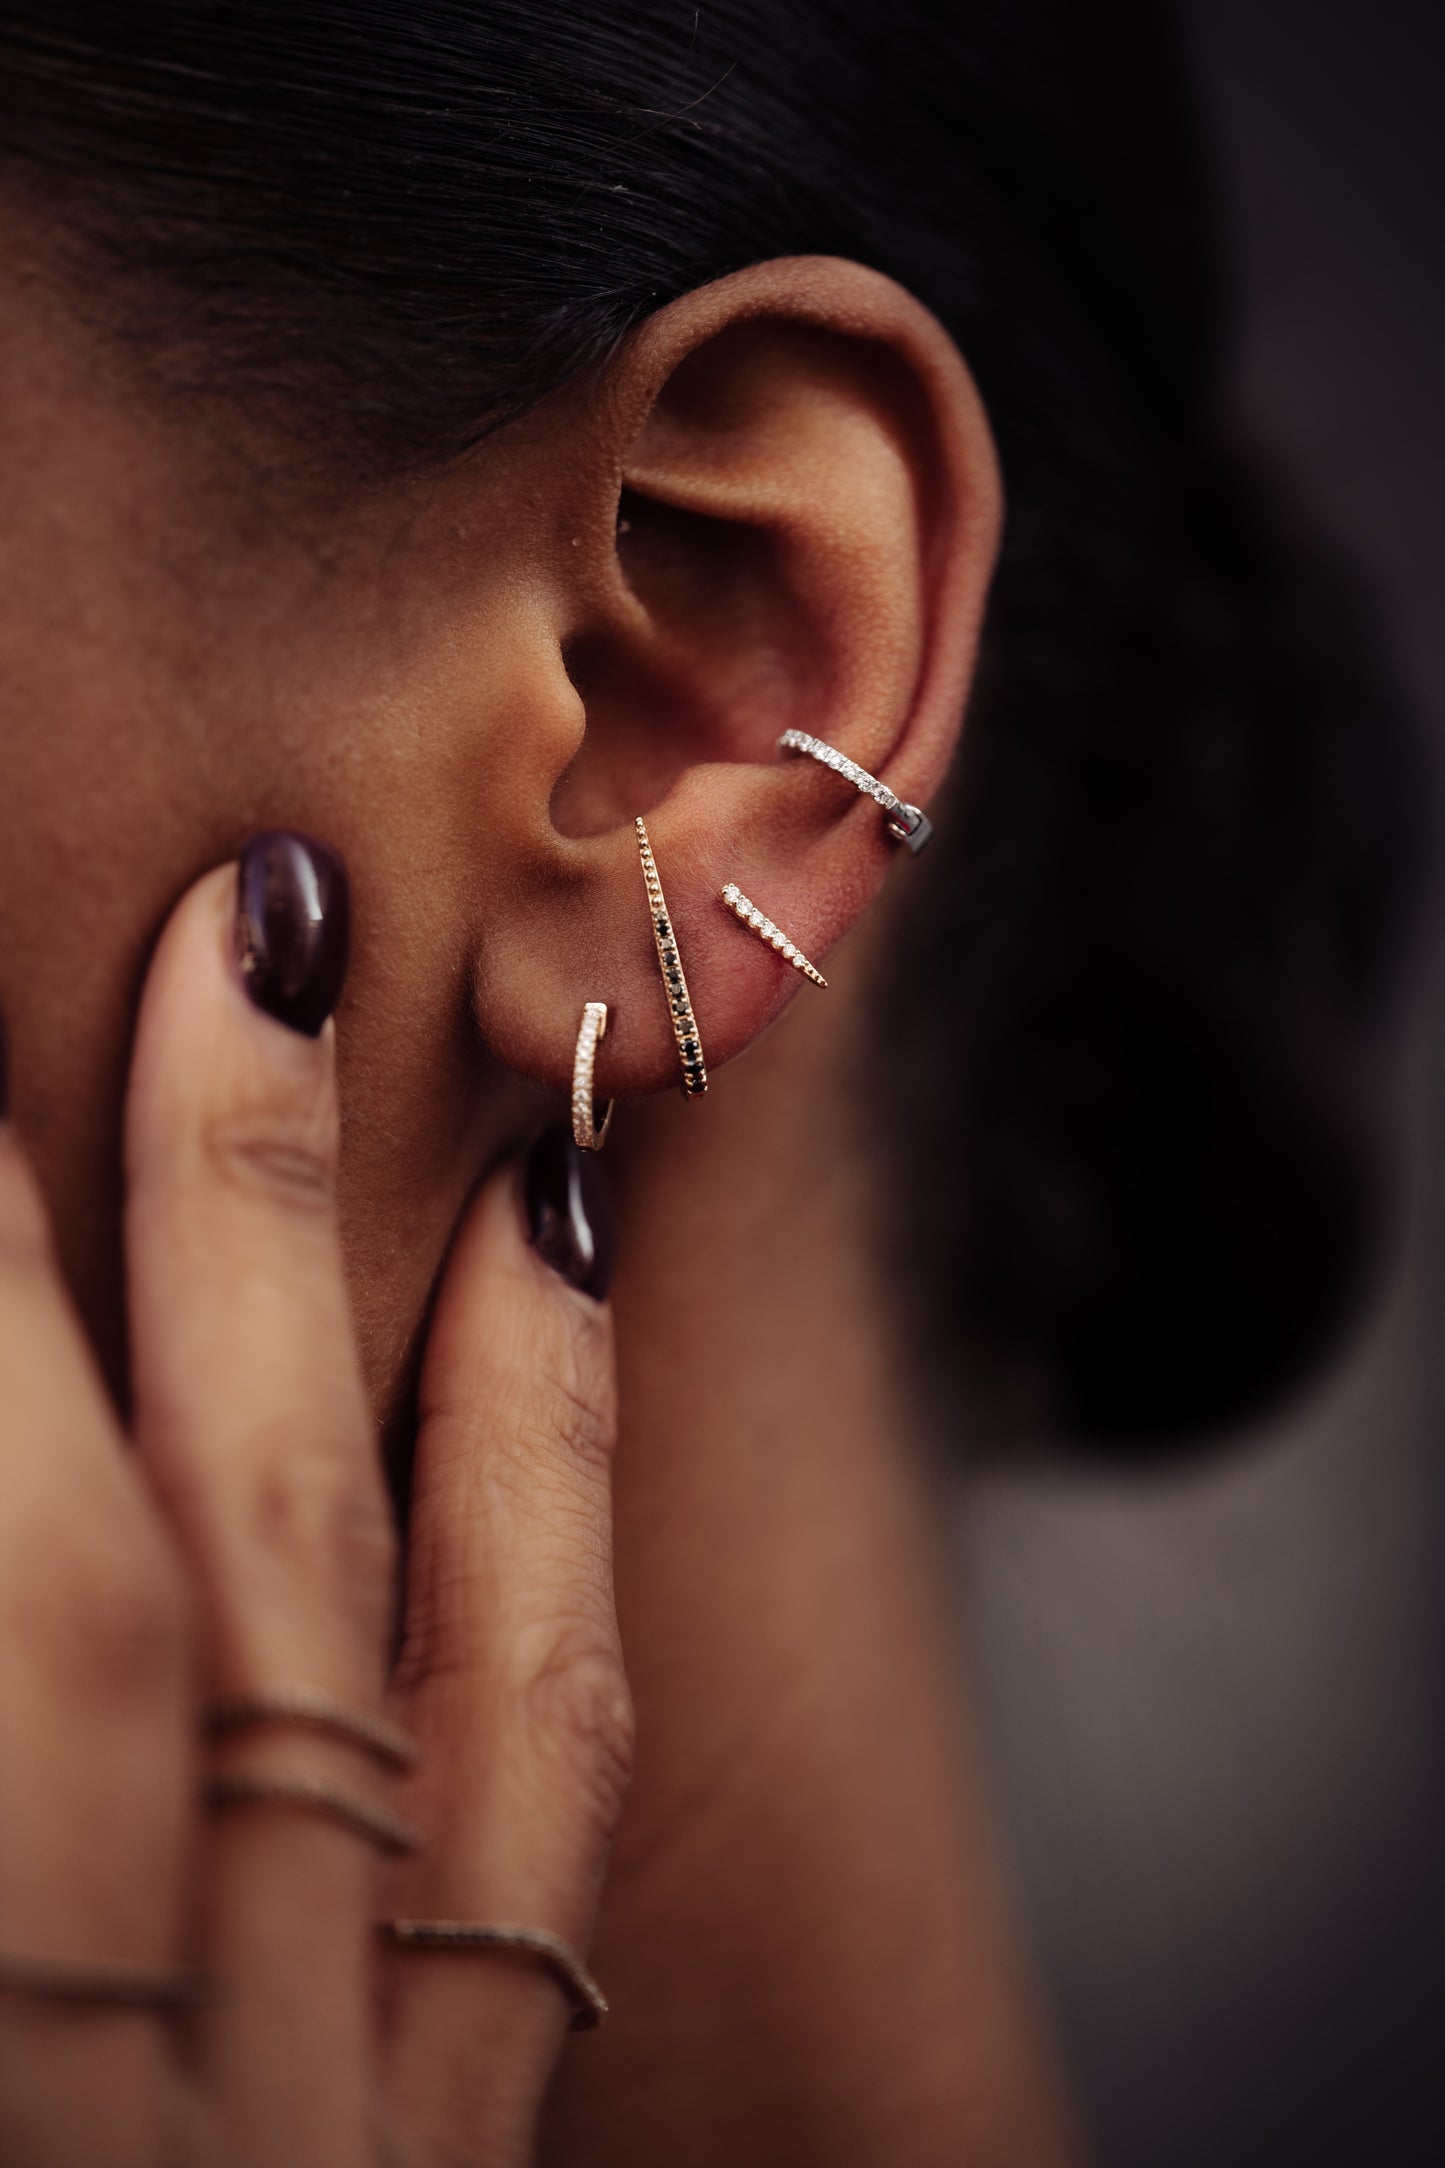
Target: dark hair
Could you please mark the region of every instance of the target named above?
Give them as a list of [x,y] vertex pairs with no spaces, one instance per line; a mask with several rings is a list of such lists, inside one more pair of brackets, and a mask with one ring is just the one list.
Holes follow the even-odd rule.
[[261,401],[358,471],[444,460],[599,363],[647,312],[705,280],[778,253],[839,251],[898,276],[947,323],[977,373],[1000,445],[1011,509],[981,675],[945,836],[921,867],[907,955],[889,976],[886,1093],[928,1339],[1037,1418],[1121,1440],[1219,1424],[1281,1389],[1329,1340],[1358,1284],[1376,1217],[1380,1026],[1412,860],[1403,733],[1376,683],[1346,584],[1273,506],[1218,409],[1221,314],[1191,116],[1166,15],[1137,0],[224,0],[11,0],[0,19],[0,156],[83,243],[117,325],[148,354]]

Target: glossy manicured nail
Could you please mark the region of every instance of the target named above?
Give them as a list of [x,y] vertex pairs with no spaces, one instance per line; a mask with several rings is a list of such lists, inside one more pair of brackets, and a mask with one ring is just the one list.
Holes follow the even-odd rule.
[[594,1153],[582,1153],[567,1130],[556,1128],[546,1131],[531,1148],[526,1165],[525,1194],[530,1240],[542,1258],[575,1287],[600,1301],[608,1295],[615,1258],[615,1227],[607,1179]]
[[239,860],[236,933],[237,958],[245,988],[258,1009],[290,1028],[313,1038],[319,1034],[339,996],[346,973],[349,941],[349,902],[346,872],[339,856],[320,843],[293,831],[275,830],[258,833],[247,844]]

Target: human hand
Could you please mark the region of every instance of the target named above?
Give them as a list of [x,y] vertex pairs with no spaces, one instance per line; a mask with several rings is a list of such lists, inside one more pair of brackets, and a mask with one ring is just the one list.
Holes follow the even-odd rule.
[[[241,862],[243,976],[236,967],[237,870],[218,868],[187,893],[162,936],[142,1003],[126,1114],[127,1258],[134,1408],[128,1441],[106,1397],[55,1267],[42,1202],[14,1133],[0,1124],[0,2157],[20,2168],[314,2168],[524,2162],[570,2011],[557,1974],[522,1952],[394,1946],[377,1934],[382,1918],[522,1923],[584,1945],[629,1761],[630,1715],[611,1592],[612,1329],[608,1310],[546,1265],[525,1239],[521,1173],[509,1166],[485,1183],[460,1230],[437,1303],[426,1354],[398,1660],[393,1664],[397,1553],[349,1321],[335,1211],[334,998],[344,966],[345,884],[327,856],[272,836]],[[199,1726],[202,1709],[300,1691],[401,1724],[420,1753],[392,1798],[386,1730],[369,1744],[329,1725],[288,1719]],[[605,1290],[577,1204],[577,1163],[557,1151],[529,1179],[534,1222],[571,1278]]]

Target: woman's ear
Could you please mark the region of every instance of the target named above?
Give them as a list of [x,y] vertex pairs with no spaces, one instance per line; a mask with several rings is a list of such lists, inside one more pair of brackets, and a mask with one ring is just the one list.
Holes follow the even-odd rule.
[[[625,1096],[676,1080],[676,1059],[635,846],[634,816],[646,815],[710,1068],[748,1046],[802,982],[721,903],[720,890],[733,881],[817,962],[863,912],[897,853],[876,806],[811,761],[781,757],[776,741],[790,727],[825,739],[885,781],[903,800],[925,804],[942,782],[960,727],[1000,526],[1000,485],[989,428],[969,373],[942,327],[894,282],[846,261],[787,258],[723,279],[660,310],[624,345],[574,420],[535,439],[556,471],[565,447],[569,515],[554,531],[555,575],[576,597],[564,658],[586,718],[579,747],[550,793],[550,825],[560,861],[549,921],[580,911],[572,1008],[604,998],[614,1014],[598,1066],[601,1091]],[[560,1082],[571,1047],[561,1018],[543,1054],[535,975],[512,989],[495,944],[478,1000],[483,1031],[504,1060]]]

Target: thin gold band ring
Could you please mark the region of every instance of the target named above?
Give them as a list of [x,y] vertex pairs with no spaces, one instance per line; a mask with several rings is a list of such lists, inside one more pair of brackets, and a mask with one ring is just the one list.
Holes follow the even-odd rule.
[[422,1832],[398,1816],[356,1793],[308,1776],[237,1770],[217,1772],[205,1781],[202,1796],[206,1806],[223,1809],[255,1805],[274,1805],[298,1809],[330,1820],[392,1854],[412,1854],[423,1848]]
[[402,1772],[415,1768],[421,1756],[417,1744],[399,1727],[369,1710],[356,1708],[319,1689],[301,1685],[289,1685],[273,1689],[222,1696],[208,1705],[202,1715],[202,1728],[212,1735],[268,1724],[297,1724],[323,1731],[372,1755],[377,1760]]
[[204,1975],[193,1967],[123,1960],[73,1960],[68,1958],[0,1954],[0,1994],[99,2008],[172,2010],[198,2007],[215,2000],[215,1991]]
[[398,1947],[462,1952],[515,1951],[539,1959],[561,1984],[572,2006],[572,2029],[579,2030],[597,2029],[609,2016],[609,2005],[601,1987],[567,1941],[547,1930],[496,1923],[443,1920],[394,1919],[379,1924],[379,1932]]

